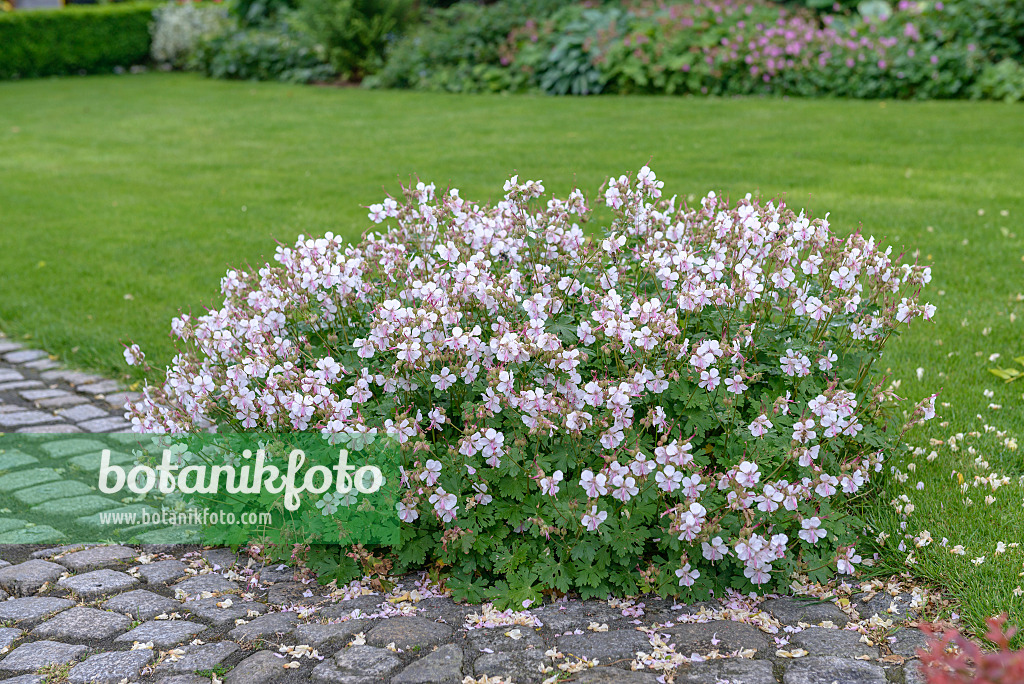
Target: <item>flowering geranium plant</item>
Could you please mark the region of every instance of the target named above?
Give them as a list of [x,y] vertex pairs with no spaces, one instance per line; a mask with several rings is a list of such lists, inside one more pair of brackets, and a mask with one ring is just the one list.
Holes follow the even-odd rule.
[[[171,327],[187,348],[128,415],[139,432],[193,432],[212,424],[220,430],[319,431],[326,440],[387,432],[403,445],[402,544],[391,550],[396,570],[433,564],[459,596],[528,605],[548,589],[593,596],[651,591],[697,598],[732,587],[746,592],[784,586],[795,571],[818,580],[853,571],[862,560],[855,545],[864,527],[846,503],[865,489],[908,427],[934,416],[934,395],[909,408],[869,371],[888,340],[914,318],[931,318],[935,308],[918,300],[930,269],[907,264],[859,233],[841,239],[827,222],[749,196],[732,205],[711,192],[692,208],[662,194],[662,182],[645,166],[633,180],[624,176],[608,181],[602,198],[615,217],[597,238],[582,229],[592,213],[581,191],[542,203],[543,184],[511,177],[501,201],[487,208],[422,183],[369,208],[369,218],[385,228],[350,246],[332,233],[277,249],[276,266],[229,272],[222,282],[224,306],[200,317],[180,316]],[[142,353],[133,345],[125,356],[138,363]]]

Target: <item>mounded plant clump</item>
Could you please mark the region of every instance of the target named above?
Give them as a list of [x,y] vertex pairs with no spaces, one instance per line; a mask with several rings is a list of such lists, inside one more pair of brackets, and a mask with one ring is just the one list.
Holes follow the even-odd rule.
[[[935,308],[919,299],[930,269],[906,263],[863,235],[835,236],[828,223],[749,196],[733,204],[710,192],[695,208],[663,195],[662,184],[646,166],[634,177],[609,180],[602,198],[615,217],[592,239],[582,228],[592,213],[581,191],[544,202],[542,183],[510,178],[497,205],[481,206],[423,183],[368,209],[382,229],[349,246],[335,235],[300,239],[257,272],[230,271],[222,282],[224,306],[203,316],[175,318],[172,331],[184,344],[160,387],[151,387],[129,413],[138,432],[196,432],[212,422],[221,431],[320,431],[325,439],[386,433],[402,444],[401,545],[342,556],[328,548],[301,549],[312,568],[332,555],[336,580],[352,579],[372,567],[439,569],[456,596],[527,607],[549,589],[592,596],[653,591],[696,599],[727,590],[764,591],[787,585],[794,572],[818,580],[853,571],[862,560],[856,544],[865,530],[850,502],[869,493],[869,483],[910,426],[934,416],[934,395],[909,406],[870,371],[887,341],[915,318],[931,318]],[[278,530],[282,554],[303,542],[301,529]],[[131,363],[142,359],[134,345],[125,352]]]

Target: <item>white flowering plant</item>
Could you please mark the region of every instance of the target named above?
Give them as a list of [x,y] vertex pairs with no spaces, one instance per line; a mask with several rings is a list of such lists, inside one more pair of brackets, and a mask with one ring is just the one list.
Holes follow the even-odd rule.
[[190,0],[167,2],[153,11],[154,22],[151,26],[152,41],[151,55],[157,63],[171,65],[178,68],[187,68],[191,66],[197,47],[204,39],[226,30],[230,24],[227,10],[224,6],[214,3],[203,3]]
[[[837,237],[827,221],[749,196],[733,204],[711,192],[694,207],[662,194],[663,183],[646,166],[636,176],[611,179],[601,190],[613,217],[599,232],[583,230],[592,213],[581,191],[544,202],[542,183],[510,178],[501,201],[486,207],[423,183],[368,209],[371,221],[384,226],[353,245],[332,234],[277,249],[276,263],[251,272],[231,270],[222,282],[224,306],[203,316],[175,318],[172,331],[184,344],[160,387],[149,387],[128,414],[138,432],[195,432],[213,424],[220,430],[319,431],[326,440],[387,432],[402,444],[401,544],[386,550],[396,570],[438,567],[457,597],[526,606],[551,590],[591,597],[652,591],[696,599],[733,589],[762,592],[786,585],[795,572],[818,580],[853,571],[862,560],[855,547],[864,527],[853,504],[910,427],[934,416],[934,394],[910,406],[870,370],[888,341],[915,318],[931,319],[935,308],[919,299],[931,270],[906,263],[861,234]],[[131,363],[143,360],[134,344],[125,353]]]

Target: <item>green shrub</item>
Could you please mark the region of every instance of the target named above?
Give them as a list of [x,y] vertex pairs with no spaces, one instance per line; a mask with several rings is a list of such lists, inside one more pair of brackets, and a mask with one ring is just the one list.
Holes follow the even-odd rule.
[[599,8],[584,8],[580,6],[572,6],[560,11],[555,19],[554,43],[545,55],[537,70],[538,86],[546,93],[560,95],[570,94],[577,95],[598,94],[603,88],[605,80],[597,63],[600,53],[599,37],[603,34],[615,33],[616,22],[623,20],[624,12],[617,7]]
[[328,61],[345,78],[360,80],[367,74],[377,71],[382,65],[386,47],[407,25],[412,13],[412,6],[409,0],[301,0],[299,19],[305,29],[326,51]]
[[296,0],[232,0],[229,4],[229,10],[233,16],[237,18],[243,26],[263,26],[272,25],[297,7]]
[[309,37],[284,23],[261,28],[236,28],[202,41],[196,52],[196,66],[210,77],[228,79],[251,80],[272,80],[297,83],[304,83],[329,80],[335,76],[334,70],[326,61],[325,56]]
[[0,13],[0,78],[15,78],[98,72],[106,71],[118,66],[125,67],[145,61],[150,51],[149,27],[155,5],[148,3],[123,3],[108,5],[69,7],[59,10],[40,10],[22,12]]
[[157,8],[154,12],[154,23],[152,27],[152,57],[156,62],[180,68],[187,68],[193,60],[196,50],[203,39],[211,37],[226,30],[228,26],[227,9],[219,4],[194,2],[186,0],[182,2],[169,2]]
[[[918,99],[981,97],[1013,98],[1013,66],[987,67],[1003,59],[1024,60],[1012,54],[1024,44],[1024,3],[990,0],[974,4],[953,0],[953,4],[871,1],[859,2],[855,13],[843,4],[828,5],[835,14],[815,13],[821,3],[756,0],[717,2],[639,2],[602,6],[581,2],[559,9],[556,3],[537,5],[514,0],[484,7],[463,3],[433,14],[425,28],[405,40],[392,53],[376,84],[393,87],[472,92],[537,90],[552,94],[628,93],[730,95],[780,95]],[[984,69],[989,86],[975,86]]]
[[1010,59],[1005,59],[996,64],[987,65],[972,88],[972,96],[977,99],[995,99],[1013,102],[1024,100],[1024,65]]
[[470,2],[460,2],[446,9],[432,11],[420,27],[397,43],[389,55],[384,68],[366,85],[457,92],[476,92],[519,91],[527,86],[529,74],[514,73],[508,68],[512,58],[507,43],[510,35],[514,30],[534,28],[567,2],[563,0],[506,0],[487,7]]
[[924,16],[927,22],[926,30],[939,35],[943,42],[956,43],[978,52],[993,63],[1009,58],[1024,62],[1024,3],[1019,0],[948,0],[944,2],[928,3]]

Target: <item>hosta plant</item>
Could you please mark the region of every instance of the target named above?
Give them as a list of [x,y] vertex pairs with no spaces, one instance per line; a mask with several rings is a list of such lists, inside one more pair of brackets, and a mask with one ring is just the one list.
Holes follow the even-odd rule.
[[[279,248],[273,264],[252,271],[230,270],[222,282],[223,306],[204,315],[175,318],[171,329],[184,345],[161,384],[128,412],[139,432],[246,431],[318,431],[326,438],[385,432],[402,443],[401,545],[388,549],[359,549],[386,557],[395,571],[431,565],[458,596],[527,606],[548,590],[592,596],[653,591],[696,599],[731,588],[749,592],[785,586],[794,572],[819,580],[853,571],[862,560],[856,544],[864,529],[850,501],[864,494],[907,428],[934,415],[934,395],[908,407],[871,370],[888,340],[915,318],[930,319],[935,308],[919,299],[930,269],[907,263],[861,234],[837,237],[827,221],[747,196],[733,204],[711,192],[694,207],[663,195],[662,184],[646,166],[636,176],[609,180],[601,197],[613,218],[600,229],[583,229],[592,213],[582,192],[544,201],[542,183],[510,178],[501,201],[486,207],[422,183],[369,208],[369,218],[382,227],[353,245],[332,234]],[[125,354],[134,362],[141,356],[134,345]]]

